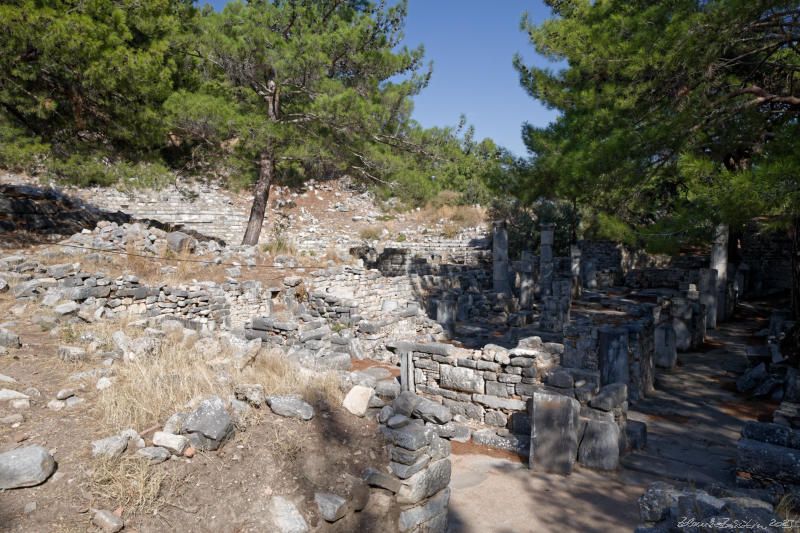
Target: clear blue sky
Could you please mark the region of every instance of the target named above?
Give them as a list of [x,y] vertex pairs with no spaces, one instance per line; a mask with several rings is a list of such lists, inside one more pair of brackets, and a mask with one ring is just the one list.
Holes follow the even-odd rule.
[[[540,22],[549,16],[549,8],[538,0],[482,0],[409,0],[409,10],[405,31],[405,43],[411,48],[424,44],[426,62],[432,60],[434,64],[433,76],[429,85],[415,100],[414,118],[426,127],[457,125],[461,113],[466,115],[468,123],[475,126],[477,138],[491,137],[496,143],[509,149],[518,156],[527,155],[521,137],[521,125],[527,121],[538,126],[544,126],[556,117],[556,112],[546,109],[527,95],[519,85],[518,76],[511,63],[515,52],[519,52],[529,65],[556,67],[536,54],[525,33],[518,30],[522,13],[527,10],[535,22]],[[211,4],[219,11],[226,0],[212,0]]]
[[405,33],[408,46],[424,45],[426,58],[434,61],[433,75],[429,85],[415,100],[414,118],[426,127],[456,125],[461,113],[465,113],[468,123],[475,125],[477,138],[489,137],[518,155],[526,155],[526,150],[521,138],[521,125],[526,121],[538,126],[544,126],[556,117],[556,112],[548,110],[534,100],[520,87],[517,73],[511,64],[514,53],[519,52],[527,64],[555,67],[535,52],[525,33],[518,30],[522,13],[527,10],[536,23],[549,17],[550,9],[539,0],[496,0],[491,2],[475,0],[409,0],[409,10]]

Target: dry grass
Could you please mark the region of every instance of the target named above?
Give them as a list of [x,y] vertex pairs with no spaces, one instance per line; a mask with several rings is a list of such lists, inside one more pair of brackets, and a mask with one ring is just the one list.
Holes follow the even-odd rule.
[[789,533],[800,533],[800,514],[797,513],[800,509],[800,503],[794,495],[790,494],[786,494],[781,499],[775,509],[775,514],[783,520],[787,521],[787,526],[782,529]]
[[485,221],[486,213],[484,208],[472,206],[456,205],[460,198],[460,194],[452,191],[443,191],[424,208],[410,214],[412,220],[419,224],[426,226],[432,226],[438,224],[443,224],[446,232],[450,234],[457,233],[463,228],[481,226]]
[[294,243],[289,239],[282,235],[273,235],[270,240],[263,244],[259,248],[260,250],[273,256],[280,255],[296,255],[297,249]]
[[361,230],[359,235],[361,239],[369,241],[381,240],[383,233],[383,228],[379,226],[371,226]]
[[151,465],[148,461],[134,455],[124,455],[115,459],[93,460],[90,470],[88,490],[93,500],[110,501],[122,507],[130,514],[153,514],[166,505],[170,495],[174,492],[178,483],[174,475],[162,465]]
[[313,405],[316,401],[321,400],[331,405],[338,405],[343,399],[338,377],[334,373],[318,374],[303,368],[290,361],[279,350],[262,350],[254,364],[243,372],[243,377],[251,383],[258,383],[264,386],[267,395],[301,394],[305,400]]
[[[222,342],[222,351],[215,351],[212,366],[176,332],[163,340],[159,355],[125,363],[116,367],[116,384],[100,392],[97,399],[98,417],[109,432],[115,432],[128,428],[140,430],[162,423],[175,412],[187,412],[187,405],[195,399],[212,394],[226,399],[233,393],[234,383],[257,383],[263,385],[267,395],[301,394],[310,404],[321,399],[335,405],[342,399],[338,378],[332,374],[319,375],[304,370],[288,360],[282,353],[261,350],[253,364],[240,371],[229,364],[219,363],[234,354],[234,350]],[[231,376],[232,380],[221,379],[221,371]],[[120,328],[117,324],[105,331],[114,331]]]
[[212,394],[225,398],[233,392],[233,385],[229,382],[218,380],[216,374],[201,356],[180,342],[167,338],[163,342],[159,353],[154,356],[124,363],[117,368],[117,384],[100,392],[97,402],[101,421],[109,431],[116,432],[131,427],[140,431],[155,424],[163,423],[171,414],[187,411],[186,405],[195,398]]
[[[111,278],[132,274],[138,277],[142,283],[151,285],[166,282],[170,285],[191,282],[201,271],[204,279],[223,278],[225,265],[215,265],[211,257],[195,255],[187,251],[176,254],[166,250],[157,258],[142,256],[141,250],[130,244],[124,254],[98,252],[85,254],[45,253],[39,252],[31,258],[44,266],[79,262],[83,272],[101,272]],[[167,266],[176,267],[175,272],[163,273],[160,268]],[[196,261],[208,261],[203,264]],[[96,257],[87,258],[88,254]]]
[[91,323],[63,323],[59,329],[59,336],[62,341],[67,344],[72,345],[79,343],[81,336],[87,333],[91,333],[98,338],[98,344],[96,348],[101,351],[107,351],[116,348],[112,338],[112,334],[117,331],[121,330],[129,336],[133,338],[140,336],[142,329],[132,326],[131,323],[134,317],[123,314],[116,319],[112,320],[102,320]]

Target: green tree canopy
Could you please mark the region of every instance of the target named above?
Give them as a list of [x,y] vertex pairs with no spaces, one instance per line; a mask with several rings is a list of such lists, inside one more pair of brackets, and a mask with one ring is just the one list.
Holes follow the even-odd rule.
[[571,0],[548,2],[555,16],[537,26],[524,19],[522,25],[538,52],[554,60],[566,61],[569,66],[558,71],[526,67],[520,57],[514,58],[522,84],[532,96],[562,113],[557,121],[545,129],[526,126],[523,139],[534,155],[533,166],[536,187],[531,192],[570,198],[637,224],[649,224],[671,213],[690,213],[686,220],[713,220],[738,224],[748,217],[769,212],[800,213],[800,156],[795,148],[798,139],[800,10],[795,2],[734,0],[642,2]]
[[[800,10],[796,1],[740,0],[670,0],[658,2],[602,0],[551,0],[553,17],[536,26],[524,17],[522,25],[538,52],[555,61],[566,61],[567,67],[557,71],[527,67],[519,56],[514,59],[523,86],[534,97],[562,113],[556,122],[545,128],[525,127],[523,137],[533,155],[530,194],[567,198],[636,225],[672,228],[671,234],[685,238],[721,222],[735,226],[756,215],[786,214],[795,216],[795,233],[800,221],[800,122]],[[800,306],[800,264],[795,252],[795,310]]]
[[199,22],[197,47],[193,52],[201,61],[202,84],[190,93],[177,94],[166,104],[172,123],[181,136],[197,143],[219,144],[222,139],[236,138],[236,150],[255,161],[258,174],[250,220],[243,242],[253,244],[258,240],[271,183],[276,179],[312,169],[350,170],[373,180],[380,180],[374,161],[369,157],[370,147],[377,142],[400,149],[416,148],[395,131],[407,120],[411,107],[409,97],[426,85],[429,75],[419,72],[423,55],[422,47],[412,50],[399,46],[406,12],[405,1],[389,7],[358,1],[257,1],[228,3],[221,13],[205,11]]
[[130,150],[149,150],[163,145],[165,131],[160,106],[170,95],[181,75],[184,56],[173,46],[182,34],[181,29],[194,14],[191,0],[120,0],[115,2],[54,0],[45,2],[30,0],[9,0],[0,5],[0,104],[6,126],[54,145],[74,145],[80,142],[115,145]]

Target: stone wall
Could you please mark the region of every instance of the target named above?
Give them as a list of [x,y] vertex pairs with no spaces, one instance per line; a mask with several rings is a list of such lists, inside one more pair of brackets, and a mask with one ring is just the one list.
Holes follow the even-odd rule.
[[[124,314],[160,318],[175,318],[194,328],[240,327],[265,308],[265,302],[270,302],[270,293],[262,291],[260,282],[250,281],[240,282],[232,281],[220,284],[213,282],[202,282],[169,286],[165,283],[148,285],[131,275],[111,279],[102,272],[83,271],[79,262],[45,266],[21,256],[8,256],[0,259],[0,278],[13,283],[12,292],[17,299],[41,301],[44,305],[53,307],[57,314],[69,315],[76,314],[90,321]],[[103,256],[87,253],[83,258],[93,262],[102,261]]]

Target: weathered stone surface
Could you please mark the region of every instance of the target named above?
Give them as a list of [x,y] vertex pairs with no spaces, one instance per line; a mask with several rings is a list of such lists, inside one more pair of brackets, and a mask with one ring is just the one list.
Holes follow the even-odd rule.
[[422,454],[417,461],[410,464],[405,464],[400,462],[390,461],[390,467],[396,476],[401,479],[406,479],[423,469],[430,461],[431,457],[426,454]]
[[321,493],[317,492],[315,495],[315,501],[317,504],[319,513],[322,518],[329,522],[334,522],[343,517],[347,510],[345,498],[329,493]]
[[260,407],[266,403],[266,400],[263,386],[259,384],[240,384],[235,387],[234,393],[237,400],[245,401],[254,407]]
[[533,395],[531,419],[531,437],[529,461],[532,469],[565,474],[571,473],[578,450],[578,416],[580,405],[575,399],[555,394],[537,392]]
[[311,420],[314,415],[314,410],[312,406],[303,400],[300,395],[289,395],[287,396],[270,396],[266,397],[266,401],[274,413],[280,416],[292,418],[297,418],[303,420]]
[[395,399],[392,404],[395,413],[410,417],[411,417],[414,410],[423,398],[415,393],[410,391],[402,391]]
[[23,393],[9,389],[0,389],[0,401],[7,401],[24,399],[28,399],[30,397]]
[[167,460],[171,457],[170,451],[162,447],[156,446],[150,446],[152,447],[147,447],[137,450],[137,455],[147,459],[152,464],[156,464],[161,463]]
[[184,453],[189,444],[189,440],[185,436],[172,434],[166,432],[158,431],[153,434],[152,440],[153,445],[164,448],[170,452],[180,456]]
[[175,434],[179,434],[182,428],[183,424],[185,420],[188,415],[184,413],[175,413],[166,421],[163,427],[162,431],[168,433]]
[[428,423],[426,426],[433,430],[440,437],[453,440],[459,442],[469,442],[472,432],[470,428],[453,422],[449,422],[441,425]]
[[426,468],[403,481],[400,489],[397,494],[397,501],[401,504],[414,504],[432,496],[441,490],[445,489],[449,483],[451,474],[451,462],[447,459],[443,459],[432,463]]
[[374,389],[356,384],[348,393],[343,400],[342,406],[352,414],[361,417],[365,416],[371,399],[374,394]]
[[737,444],[737,468],[758,478],[765,478],[795,484],[800,483],[800,450],[757,441],[742,437]]
[[32,445],[0,454],[0,489],[10,489],[35,486],[44,482],[53,472],[56,464],[50,452],[40,445]]
[[62,317],[76,313],[80,309],[80,305],[73,301],[69,301],[59,305],[53,308],[55,314]]
[[592,420],[586,420],[584,434],[579,446],[578,455],[578,461],[585,466],[602,470],[615,470],[619,465],[619,428],[615,423]]
[[610,411],[623,403],[627,397],[627,385],[623,383],[612,383],[601,388],[599,392],[590,402],[591,407],[606,411]]
[[479,372],[472,369],[447,365],[440,365],[440,385],[442,388],[460,391],[470,392],[482,394],[485,389],[483,375]]
[[639,507],[640,515],[643,521],[650,522],[657,522],[666,519],[668,515],[669,508],[677,505],[677,501],[680,494],[672,485],[659,481],[650,485],[645,493],[637,500]]
[[408,425],[398,429],[393,429],[382,426],[380,430],[384,437],[393,444],[412,451],[420,449],[421,447],[429,445],[433,437],[434,433],[431,429],[420,425]]
[[[445,516],[444,526],[446,529],[446,518],[450,497],[450,489],[446,488],[438,493],[427,501],[422,505],[403,510],[400,514],[398,522],[398,528],[400,532],[408,531],[441,515]],[[437,525],[437,529],[443,531],[442,525]]]
[[276,533],[305,533],[310,530],[307,524],[294,504],[279,496],[273,496],[268,506],[268,512],[274,528],[272,531]]
[[96,510],[92,518],[92,523],[107,533],[115,533],[119,531],[124,527],[124,523],[121,519],[111,512],[107,510]]
[[[233,432],[234,426],[232,420],[224,407],[224,401],[215,396],[203,401],[194,412],[187,416],[183,424],[181,431],[203,450],[216,450],[225,439]],[[196,439],[191,439],[194,434]]]
[[375,389],[376,394],[381,397],[391,399],[395,399],[401,392],[401,384],[394,379],[389,380],[381,380],[377,382]]
[[126,450],[128,442],[128,438],[120,435],[116,435],[107,438],[96,440],[91,442],[92,450],[92,457],[112,459],[119,457]]
[[399,491],[402,483],[396,478],[388,474],[370,467],[365,470],[364,480],[368,485],[383,488],[392,492],[395,493]]
[[741,376],[737,380],[736,384],[738,392],[746,392],[757,387],[769,377],[764,363],[760,363],[759,365],[749,369]]
[[502,398],[488,395],[474,394],[472,399],[476,402],[487,406],[494,409],[505,409],[515,411],[525,411],[526,405],[524,401],[511,398]]
[[7,329],[0,326],[0,346],[8,348],[19,348],[21,345],[18,335]]
[[184,233],[179,231],[168,233],[166,237],[168,249],[175,253],[180,253],[185,251],[190,252],[194,252],[197,242],[195,239]]
[[800,430],[795,429],[777,424],[752,421],[748,421],[742,429],[742,437],[753,440],[795,449],[800,450]]
[[628,420],[625,429],[628,441],[632,450],[639,450],[645,448],[647,443],[647,426],[644,422],[631,420]]
[[84,361],[87,356],[86,350],[80,347],[60,346],[58,349],[58,356],[61,361],[70,362]]
[[439,424],[444,424],[448,422],[452,419],[452,414],[448,408],[440,404],[426,398],[421,398],[421,401],[417,404],[412,413],[413,416],[419,417],[428,422]]

